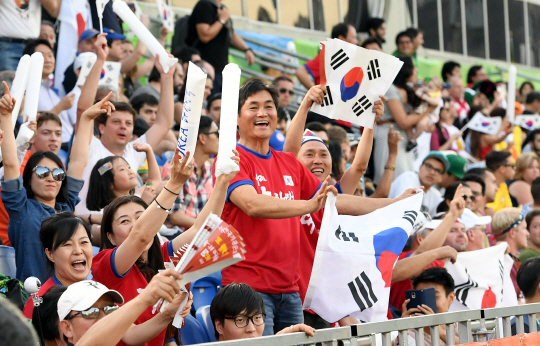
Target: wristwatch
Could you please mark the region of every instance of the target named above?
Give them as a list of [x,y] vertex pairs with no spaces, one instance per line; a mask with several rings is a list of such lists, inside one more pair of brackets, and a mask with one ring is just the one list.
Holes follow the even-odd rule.
[[226,25],[226,21],[222,20],[224,19],[219,19],[219,21],[224,27]]
[[387,169],[391,169],[389,170],[395,171],[395,165],[387,165],[383,168],[386,170]]

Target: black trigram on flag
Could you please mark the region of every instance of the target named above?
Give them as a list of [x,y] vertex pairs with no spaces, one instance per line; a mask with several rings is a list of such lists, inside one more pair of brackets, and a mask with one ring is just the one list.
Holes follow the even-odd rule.
[[111,72],[115,69],[114,68],[112,65],[108,64],[107,66],[106,64],[106,67],[109,72]]
[[343,50],[344,49],[340,49],[339,51],[334,54],[331,58],[331,64],[330,62],[331,67],[335,70],[338,68],[347,61],[349,60],[349,58]]
[[379,68],[378,59],[374,59],[370,61],[367,69],[368,75],[369,80],[372,80],[381,77],[381,76]]
[[405,213],[403,217],[401,217],[411,223],[412,226],[414,226],[415,220],[416,220],[417,212],[415,211],[405,211]]
[[373,291],[371,282],[367,275],[363,272],[352,281],[347,284],[355,301],[359,307],[361,312],[365,310],[372,307],[378,300]]
[[469,289],[478,287],[478,283],[471,279],[471,278],[465,267],[465,271],[467,275],[468,279],[468,281],[462,284],[458,285],[455,286],[455,290],[456,298],[459,301],[464,305],[467,306],[466,302],[468,295]]
[[352,107],[353,112],[355,113],[358,118],[361,114],[372,106],[372,104],[366,96],[362,96]]
[[335,230],[335,235],[338,240],[347,241],[353,241],[359,243],[359,241],[354,232],[352,232],[346,233],[342,231],[340,225],[336,231]]
[[331,91],[329,86],[326,86],[327,92],[325,96],[324,97],[323,104],[322,102],[321,107],[330,106],[328,105],[333,105],[333,101]]

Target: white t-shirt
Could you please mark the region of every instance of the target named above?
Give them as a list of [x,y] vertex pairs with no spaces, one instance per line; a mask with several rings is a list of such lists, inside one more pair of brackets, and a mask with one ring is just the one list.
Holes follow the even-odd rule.
[[6,37],[24,39],[35,39],[39,37],[41,26],[41,2],[38,0],[0,0],[0,37]]
[[[53,109],[61,100],[61,99],[52,88],[50,81],[46,81],[42,80],[41,84],[39,97],[38,104],[38,111],[49,111]],[[64,120],[69,118],[67,111],[63,111],[58,115],[62,122],[64,122]],[[75,110],[76,113],[76,107],[77,105],[78,99],[74,103]],[[62,134],[62,142],[64,141],[64,137]],[[28,119],[22,119],[25,121]],[[77,114],[75,113],[75,118]],[[64,126],[61,127],[64,129]]]
[[73,107],[66,111],[62,111],[59,115],[62,122],[62,143],[69,142],[74,131],[74,128],[76,124],[77,116],[77,105],[81,94],[81,90],[79,86],[75,86],[73,90],[68,94],[73,94],[75,95]]
[[[412,171],[408,171],[403,173],[395,179],[392,183],[389,195],[389,198],[395,198],[408,188],[413,188],[418,187],[423,185],[420,182],[419,177],[417,173]],[[424,194],[422,205],[422,211],[426,211],[432,216],[436,214],[437,207],[443,198],[439,191],[433,186]]]
[[[81,201],[76,207],[77,214],[81,215],[90,213],[86,206],[86,200],[88,192],[89,179],[92,170],[98,160],[110,156],[114,156],[114,154],[107,149],[102,143],[100,139],[93,137],[89,147],[89,157],[87,165],[84,170],[83,175],[84,184],[82,189],[79,194]],[[128,143],[122,155],[122,156],[129,164],[131,168],[135,171],[144,165],[146,158],[146,152],[138,152],[134,150],[133,145],[136,142],[146,143],[146,135],[143,135],[136,140]]]

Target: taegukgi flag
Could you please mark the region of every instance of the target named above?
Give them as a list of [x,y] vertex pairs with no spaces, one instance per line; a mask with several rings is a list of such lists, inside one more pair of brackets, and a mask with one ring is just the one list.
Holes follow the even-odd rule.
[[480,112],[477,112],[473,117],[460,131],[462,131],[466,128],[479,132],[491,135],[497,134],[501,126],[502,122],[502,118],[498,117],[487,117]]
[[321,82],[326,88],[327,92],[321,105],[313,104],[312,111],[330,118],[343,120],[372,129],[375,115],[372,111],[374,102],[378,100],[380,95],[384,95],[393,82],[403,63],[396,57],[378,51],[365,49],[338,39],[329,39],[321,43],[321,58],[320,62]]
[[495,246],[479,250],[463,252],[458,253],[457,259],[456,263],[446,262],[445,267],[453,278],[455,285],[454,291],[456,296],[454,302],[450,307],[450,311],[458,311],[466,309],[481,309],[508,306],[517,305],[517,298],[510,275],[513,263],[512,259],[505,254],[508,244],[503,242]]
[[418,194],[362,216],[339,216],[335,204],[336,197],[332,194],[328,196],[320,232],[310,281],[304,303],[304,309],[311,309],[327,321],[334,322],[348,315],[357,318],[361,321],[372,322],[386,320],[392,272],[398,256],[405,245],[420,212],[423,193]]
[[514,125],[519,126],[527,130],[535,130],[540,128],[540,115],[536,114],[537,115],[522,115],[516,116],[514,123]]

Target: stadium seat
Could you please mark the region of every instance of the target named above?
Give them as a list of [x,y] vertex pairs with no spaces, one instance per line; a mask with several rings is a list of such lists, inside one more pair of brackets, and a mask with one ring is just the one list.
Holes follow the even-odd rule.
[[15,278],[16,276],[16,267],[15,250],[13,247],[3,246],[0,245],[0,273],[10,277]]
[[180,329],[180,337],[183,345],[190,345],[208,342],[210,342],[204,327],[195,318],[190,315],[188,315],[185,321],[185,326]]
[[196,312],[196,318],[205,329],[210,342],[214,342],[218,340],[215,337],[215,330],[211,319],[210,312],[210,307],[208,304],[207,306],[203,306],[199,308]]
[[221,285],[221,272],[217,272],[202,278],[193,282],[192,281],[191,290],[193,294],[193,301],[192,310],[195,311],[201,307],[208,305],[210,305],[213,298],[217,293]]

